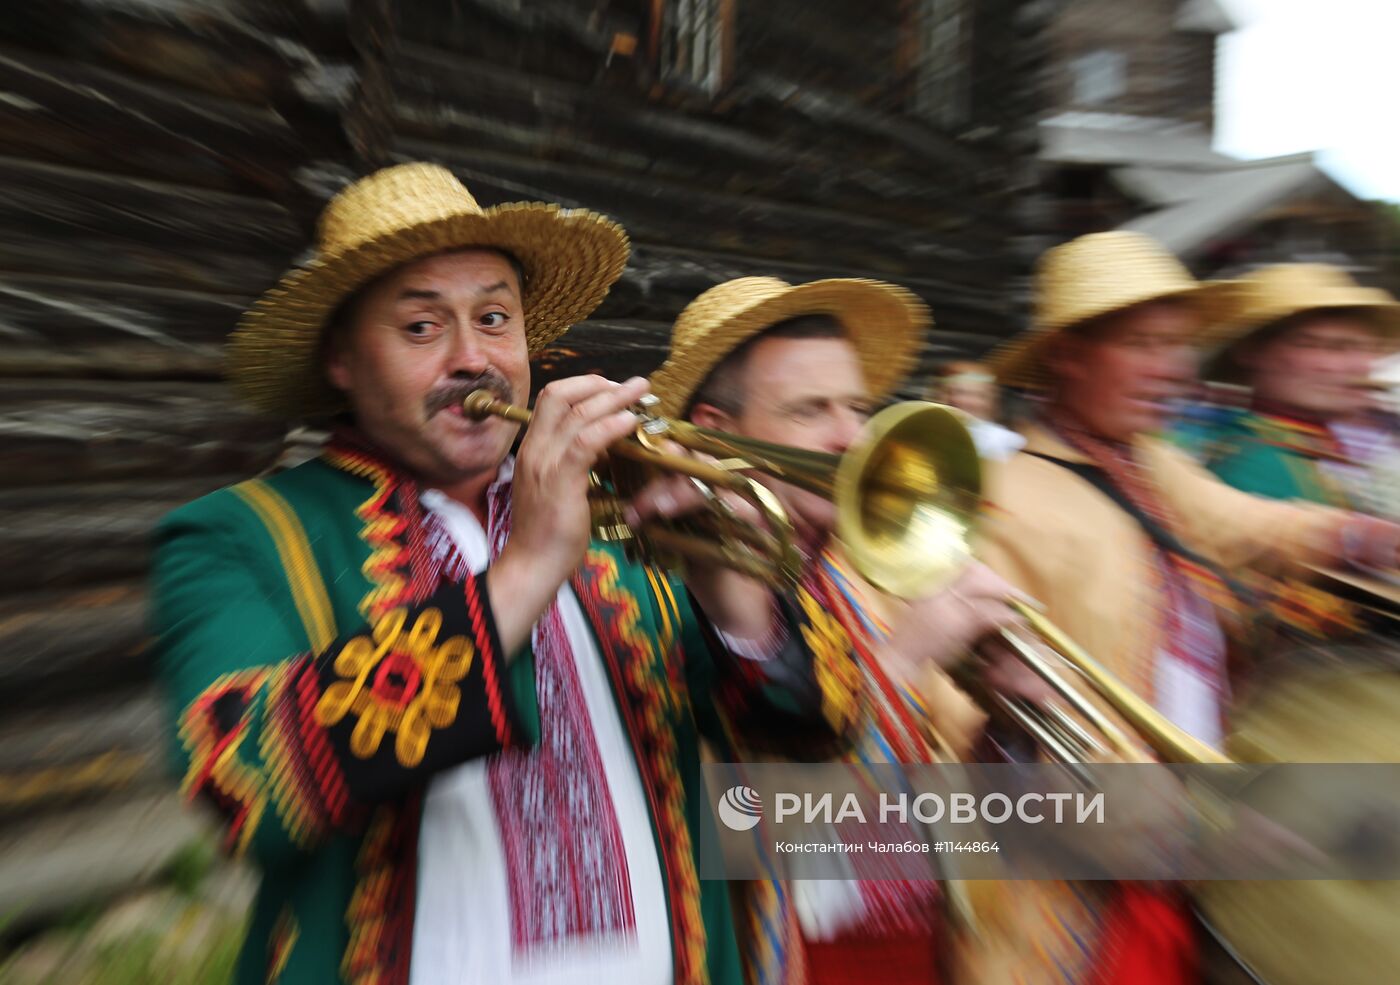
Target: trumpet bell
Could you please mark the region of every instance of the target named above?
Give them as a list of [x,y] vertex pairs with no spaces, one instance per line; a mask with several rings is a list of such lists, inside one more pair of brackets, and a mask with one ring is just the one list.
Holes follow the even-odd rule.
[[851,562],[873,586],[891,595],[905,598],[931,594],[953,579],[971,558],[971,540],[981,502],[981,465],[977,450],[960,411],[935,403],[912,401],[891,405],[870,419],[858,444],[843,455],[836,470],[835,499],[840,537]]

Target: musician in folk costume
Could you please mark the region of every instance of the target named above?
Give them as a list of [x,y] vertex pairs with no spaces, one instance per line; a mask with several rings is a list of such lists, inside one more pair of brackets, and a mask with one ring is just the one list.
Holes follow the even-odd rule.
[[846,635],[811,616],[819,609],[803,591],[776,594],[738,573],[695,563],[684,582],[590,538],[589,471],[608,446],[632,433],[645,380],[564,379],[544,388],[515,455],[516,423],[465,416],[461,400],[476,388],[521,404],[530,394],[530,357],[597,306],[628,260],[626,234],[602,215],[529,202],[482,209],[447,169],[416,163],[383,170],[348,187],[323,212],[315,258],[287,275],[247,313],[230,345],[237,389],[260,408],[291,418],[339,412],[342,425],[320,457],[293,469],[226,488],[175,511],[160,527],[154,567],[154,622],[160,671],[171,705],[186,793],[220,812],[230,849],[251,859],[263,876],[236,979],[248,983],[738,983],[741,970],[726,885],[696,879],[700,734],[752,727],[802,750],[834,744],[852,727],[858,697]]
[[[931,320],[928,310],[909,290],[870,280],[830,279],[793,286],[773,277],[744,277],[716,285],[693,300],[675,321],[668,358],[652,379],[664,412],[704,427],[802,449],[841,455],[856,441],[868,417],[907,372]],[[774,479],[764,479],[792,516],[805,557],[803,582],[855,643],[862,701],[856,742],[844,756],[849,763],[925,762],[964,757],[980,734],[984,716],[944,671],[976,642],[1016,618],[1004,602],[1012,588],[979,564],[964,573],[951,589],[904,604],[880,596],[852,569],[834,535],[836,509],[830,500]],[[752,981],[794,983],[925,983],[939,981],[946,962],[942,888],[936,881],[861,880],[858,863],[851,880],[768,882],[749,887],[748,912],[739,916]],[[1040,690],[1021,675],[1003,685]]]

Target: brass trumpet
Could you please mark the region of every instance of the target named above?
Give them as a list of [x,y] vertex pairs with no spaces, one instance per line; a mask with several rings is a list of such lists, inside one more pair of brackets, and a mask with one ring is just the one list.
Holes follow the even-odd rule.
[[[634,409],[639,421],[634,434],[609,447],[606,483],[600,478],[594,512],[595,530],[602,539],[632,541],[652,559],[668,567],[687,557],[722,563],[776,585],[792,584],[800,576],[801,561],[788,516],[770,490],[742,473],[759,472],[835,502],[836,533],[855,569],[875,588],[903,599],[925,595],[950,581],[969,562],[981,504],[981,459],[958,411],[936,404],[913,400],[888,407],[869,420],[858,443],[842,455],[810,451],[742,437],[653,414],[654,398]],[[1032,735],[1053,758],[1070,765],[1105,753],[1128,761],[1145,759],[1139,746],[1040,653],[1038,643],[1048,644],[1086,685],[1123,718],[1162,759],[1175,762],[1223,763],[1229,760],[1178,728],[1126,687],[1028,603],[1007,600],[1040,638],[1032,641],[1009,629],[1002,633],[1010,646],[1101,738],[1095,739],[1073,715],[1058,707],[1042,708],[994,693],[990,698]],[[768,532],[737,519],[719,496],[712,496],[708,519],[630,529],[621,519],[625,499],[660,471],[689,475],[708,490],[731,489],[752,503],[764,517]],[[478,390],[465,397],[462,409],[475,420],[494,415],[528,425],[531,411],[501,401],[488,391]],[[715,458],[709,462],[666,451],[665,441]]]

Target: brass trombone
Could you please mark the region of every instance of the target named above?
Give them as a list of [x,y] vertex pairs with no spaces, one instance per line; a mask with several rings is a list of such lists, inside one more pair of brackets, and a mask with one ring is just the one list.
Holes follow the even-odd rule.
[[[950,581],[969,560],[981,504],[981,460],[958,411],[915,400],[890,406],[870,419],[858,443],[841,456],[750,439],[653,414],[654,398],[636,408],[639,423],[634,434],[609,447],[606,484],[600,479],[594,511],[595,530],[603,539],[632,541],[661,564],[699,558],[724,564],[779,586],[799,578],[801,560],[786,513],[770,490],[742,473],[759,472],[835,502],[837,534],[854,567],[874,588],[905,599],[925,594]],[[1061,656],[1079,681],[1097,694],[1165,761],[1226,764],[1227,758],[1172,724],[1024,601],[1007,600],[1040,638],[1032,641],[1009,629],[1002,633],[1011,647],[1101,737],[1097,739],[1063,708],[1037,706],[995,693],[991,698],[1054,758],[1069,765],[1106,753],[1130,761],[1146,759],[1139,746],[1040,653],[1037,642],[1044,642]],[[658,471],[689,475],[707,490],[730,489],[754,504],[766,520],[767,532],[741,520],[714,494],[707,519],[631,529],[622,521],[622,503]],[[474,420],[496,415],[525,425],[531,411],[501,401],[489,391],[477,390],[464,399],[463,410]],[[714,458],[706,461],[668,452],[666,441]]]

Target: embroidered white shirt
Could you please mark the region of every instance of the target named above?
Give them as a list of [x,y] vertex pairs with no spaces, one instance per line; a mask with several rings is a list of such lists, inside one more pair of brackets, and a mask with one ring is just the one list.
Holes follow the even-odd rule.
[[[569,938],[513,954],[510,900],[502,845],[484,760],[477,760],[441,773],[430,782],[423,809],[410,985],[596,985],[607,982],[665,985],[673,980],[668,908],[644,790],[593,633],[568,583],[559,589],[559,605],[624,846],[635,921],[634,930],[623,934]],[[432,489],[422,494],[423,505],[438,516],[457,548],[475,572],[485,569],[490,558],[487,536],[471,509]],[[506,462],[497,481],[509,479],[512,462]]]

